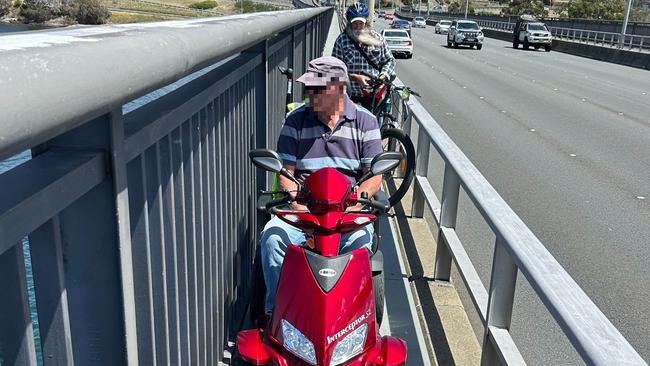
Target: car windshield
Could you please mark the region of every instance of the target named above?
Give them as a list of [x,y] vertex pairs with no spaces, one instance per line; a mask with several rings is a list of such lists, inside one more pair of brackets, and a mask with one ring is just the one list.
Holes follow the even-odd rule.
[[417,21],[424,21],[424,18],[419,17],[415,17],[414,20]]
[[396,25],[404,25],[408,24],[407,21],[403,20],[395,20],[394,23]]
[[441,25],[451,25],[451,21],[450,21],[443,20],[438,23]]
[[384,33],[384,37],[399,37],[408,38],[408,33],[407,33],[403,31],[385,31]]
[[545,26],[546,25],[540,24],[529,24],[528,26],[528,30],[535,31],[545,31],[547,30]]
[[459,22],[458,25],[458,29],[479,30],[479,27],[477,23],[469,23]]

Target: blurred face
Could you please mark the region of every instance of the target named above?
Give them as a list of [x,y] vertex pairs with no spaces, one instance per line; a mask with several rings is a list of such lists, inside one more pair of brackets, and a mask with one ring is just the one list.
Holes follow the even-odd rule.
[[334,83],[326,86],[310,87],[305,87],[305,92],[306,96],[309,100],[313,110],[317,113],[328,114],[333,114],[338,107],[339,109],[339,100],[344,92],[344,84],[340,83]]
[[361,21],[355,21],[351,23],[353,31],[358,34],[359,33],[365,28],[365,22]]

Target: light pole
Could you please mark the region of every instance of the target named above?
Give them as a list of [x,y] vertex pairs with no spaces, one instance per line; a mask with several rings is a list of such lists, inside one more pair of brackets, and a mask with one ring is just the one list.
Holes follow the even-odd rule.
[[[368,24],[372,25],[374,24],[375,14],[374,16],[375,10],[375,0],[368,0],[368,7],[369,11]],[[379,1],[381,0],[377,0]]]
[[628,22],[633,0],[628,0],[627,6],[626,10],[623,24],[620,38],[619,39],[619,48],[622,48],[624,41]]
[[467,19],[468,8],[469,0],[466,0],[465,15],[465,19]]

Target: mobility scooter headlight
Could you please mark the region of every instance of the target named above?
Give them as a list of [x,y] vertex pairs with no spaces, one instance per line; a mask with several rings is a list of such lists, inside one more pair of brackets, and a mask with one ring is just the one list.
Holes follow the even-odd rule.
[[284,347],[291,352],[311,364],[316,365],[316,358],[315,349],[312,342],[307,339],[303,334],[288,322],[282,318],[282,328]]
[[368,328],[367,324],[363,324],[343,339],[335,346],[330,364],[330,366],[336,366],[346,361],[359,354],[363,349],[365,342]]

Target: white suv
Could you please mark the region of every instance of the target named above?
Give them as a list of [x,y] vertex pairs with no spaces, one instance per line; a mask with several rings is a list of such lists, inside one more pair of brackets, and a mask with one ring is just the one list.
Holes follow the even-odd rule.
[[536,49],[543,47],[546,52],[551,52],[553,36],[544,23],[538,22],[537,19],[531,16],[522,15],[515,25],[513,33],[513,48],[518,48],[519,44],[522,44],[524,49],[528,49],[529,47],[533,47]]
[[384,29],[382,32],[382,36],[385,40],[388,48],[393,54],[399,54],[403,55],[408,58],[412,58],[413,54],[413,41],[410,37],[407,31],[403,29]]
[[482,50],[482,44],[484,40],[484,36],[481,29],[475,21],[463,20],[454,20],[449,28],[449,31],[447,37],[447,46],[458,48],[459,45],[469,45],[472,49],[475,45],[478,50]]
[[451,26],[452,21],[448,20],[440,20],[435,26],[435,33],[438,34],[447,34],[449,30],[450,24]]

